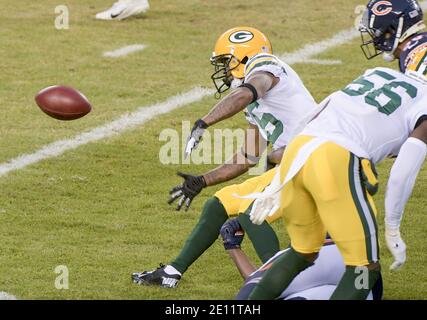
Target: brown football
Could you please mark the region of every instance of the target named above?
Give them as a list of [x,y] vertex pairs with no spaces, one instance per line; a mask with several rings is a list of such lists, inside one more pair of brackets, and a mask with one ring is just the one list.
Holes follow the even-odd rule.
[[84,116],[90,112],[92,108],[90,103],[86,97],[76,89],[65,86],[51,86],[42,90],[34,97],[37,104],[43,112],[56,119],[63,120],[72,120],[80,118]]

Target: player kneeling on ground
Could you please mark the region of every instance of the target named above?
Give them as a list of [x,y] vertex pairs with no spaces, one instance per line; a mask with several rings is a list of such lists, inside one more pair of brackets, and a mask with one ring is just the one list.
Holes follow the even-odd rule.
[[[314,265],[300,273],[293,281],[286,290],[281,293],[278,299],[293,300],[328,300],[336,288],[345,270],[343,259],[337,247],[331,239],[327,238]],[[224,247],[233,261],[236,265],[240,273],[245,280],[245,283],[235,299],[242,300],[246,300],[270,266],[284,254],[290,250],[289,248],[279,252],[258,269],[256,269],[248,257],[240,247],[244,237],[244,232],[237,219],[233,219],[226,222],[221,229],[221,234],[223,241]],[[383,292],[382,283],[382,278],[380,277],[369,295],[367,299],[380,300]]]
[[[261,223],[271,213],[277,214],[277,207],[282,212],[291,241],[291,249],[276,260],[250,295],[249,299],[273,299],[286,289],[298,274],[313,264],[319,254],[326,232],[330,234],[344,258],[347,269],[330,299],[365,299],[380,275],[378,236],[375,207],[372,197],[379,187],[373,166],[388,157],[397,157],[391,171],[387,186],[385,201],[385,217],[386,243],[395,260],[391,266],[392,271],[399,269],[406,260],[406,247],[400,235],[400,225],[403,212],[427,153],[427,87],[425,34],[418,35],[419,28],[423,26],[421,9],[417,1],[388,1],[393,8],[389,15],[378,16],[378,11],[384,1],[370,1],[362,23],[361,32],[370,34],[375,50],[390,52],[394,58],[407,56],[401,66],[401,72],[386,68],[376,68],[367,71],[343,89],[332,94],[323,103],[326,107],[322,113],[308,125],[299,136],[290,143],[282,159],[276,184],[268,187],[263,195],[257,195],[250,217],[254,223]],[[365,287],[356,285],[361,270],[368,280]],[[418,41],[424,42],[417,48]]]

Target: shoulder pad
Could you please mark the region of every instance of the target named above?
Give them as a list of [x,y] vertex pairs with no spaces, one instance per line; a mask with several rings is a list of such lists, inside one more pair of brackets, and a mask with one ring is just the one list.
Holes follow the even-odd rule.
[[247,63],[245,67],[245,77],[249,75],[252,71],[258,68],[265,66],[272,66],[277,67],[281,69],[286,73],[286,71],[284,67],[282,62],[276,57],[274,55],[263,53],[256,55],[250,59]]

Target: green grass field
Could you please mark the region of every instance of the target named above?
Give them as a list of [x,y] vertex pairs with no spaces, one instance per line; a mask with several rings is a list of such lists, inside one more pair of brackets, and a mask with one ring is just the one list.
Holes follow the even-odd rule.
[[[153,0],[148,14],[120,22],[103,22],[94,20],[94,14],[112,4],[106,0],[69,1],[70,30],[56,30],[54,26],[56,1],[1,0],[3,7],[14,8],[0,12],[0,55],[2,59],[0,78],[0,164],[26,153],[32,153],[48,143],[73,136],[83,131],[109,122],[123,114],[161,101],[197,86],[212,88],[210,58],[216,38],[225,30],[236,25],[250,25],[260,29],[269,36],[277,54],[294,51],[308,44],[329,38],[354,24],[356,6],[366,2],[353,0],[291,1],[220,0],[214,1],[190,0]],[[130,272],[155,268],[160,262],[167,262],[175,256],[195,223],[204,202],[220,187],[207,189],[196,199],[188,213],[178,213],[167,205],[168,190],[181,180],[174,176],[177,169],[200,174],[214,166],[164,166],[159,161],[159,132],[166,128],[181,130],[181,120],[194,121],[209,110],[216,101],[212,96],[159,117],[125,134],[83,146],[75,150],[0,177],[0,290],[16,295],[20,299],[232,299],[243,281],[218,241],[185,275],[178,288],[173,290],[136,286],[130,282]],[[427,233],[425,190],[427,186],[427,172],[424,168],[418,179],[415,191],[407,207],[402,232],[408,247],[408,259],[403,271],[394,274],[387,271],[392,259],[381,236],[382,258],[386,299],[427,299],[427,251],[424,237]],[[328,51],[317,58],[342,60],[343,64],[330,66],[300,63],[293,66],[318,101],[355,78],[367,68],[383,63],[381,59],[367,62],[360,50],[359,39]],[[52,84],[64,84],[76,87],[87,95],[94,107],[93,113],[77,121],[61,122],[48,117],[37,108],[32,97],[41,89]],[[137,43],[147,44],[147,49],[122,58],[102,58],[102,52]],[[377,198],[380,228],[383,232],[383,195],[391,162],[387,161],[380,166],[381,193]],[[69,270],[69,290],[55,289],[55,268],[65,264]],[[244,116],[237,116],[216,127],[245,127]],[[275,225],[284,247],[288,241],[282,224]],[[256,257],[248,240],[244,242],[249,254]]]

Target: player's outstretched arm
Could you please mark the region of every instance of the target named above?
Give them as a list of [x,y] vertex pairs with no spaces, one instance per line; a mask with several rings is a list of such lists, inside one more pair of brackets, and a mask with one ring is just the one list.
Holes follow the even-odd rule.
[[259,162],[259,158],[266,148],[266,143],[260,135],[258,127],[251,124],[247,129],[245,135],[245,141],[240,151],[236,152],[233,156],[222,165],[204,174],[203,176],[206,182],[207,186],[211,186],[231,180],[247,172],[250,167],[254,166]]
[[400,224],[406,204],[412,192],[418,174],[424,162],[427,152],[427,121],[424,121],[413,133],[409,139],[402,145],[398,156],[391,170],[390,176],[388,181],[385,200],[385,233],[387,245],[395,260],[390,267],[391,270],[397,270],[402,267],[406,260],[406,246],[400,235]]
[[260,142],[261,139],[258,128],[254,125],[250,125],[246,132],[245,139],[245,143],[240,152],[235,153],[232,158],[222,165],[212,170],[205,174],[198,176],[182,173],[177,174],[185,180],[182,183],[176,186],[169,192],[170,194],[169,204],[171,204],[179,198],[177,208],[178,212],[184,205],[186,212],[190,206],[192,201],[205,187],[228,181],[248,171],[250,167],[257,164],[259,160],[259,155],[265,150],[266,144]]
[[185,153],[187,157],[197,146],[201,140],[205,129],[217,123],[233,116],[247,107],[251,103],[265,96],[266,93],[278,83],[279,79],[267,72],[257,72],[250,76],[250,77],[242,86],[237,88],[224,98],[217,104],[213,108],[207,115],[195,122],[190,135],[187,140]]
[[226,250],[238,269],[241,275],[246,280],[256,269],[248,257],[241,248],[241,243],[244,237],[244,232],[239,223],[236,217],[235,219],[229,220],[223,225],[220,231],[221,236],[223,240],[223,244],[225,249]]
[[249,86],[242,86],[236,89],[223,99],[216,105],[213,108],[202,120],[209,126],[213,125],[217,123],[233,116],[247,107],[251,103],[265,96],[266,93],[277,83],[278,79],[268,72],[256,72],[244,83]]

